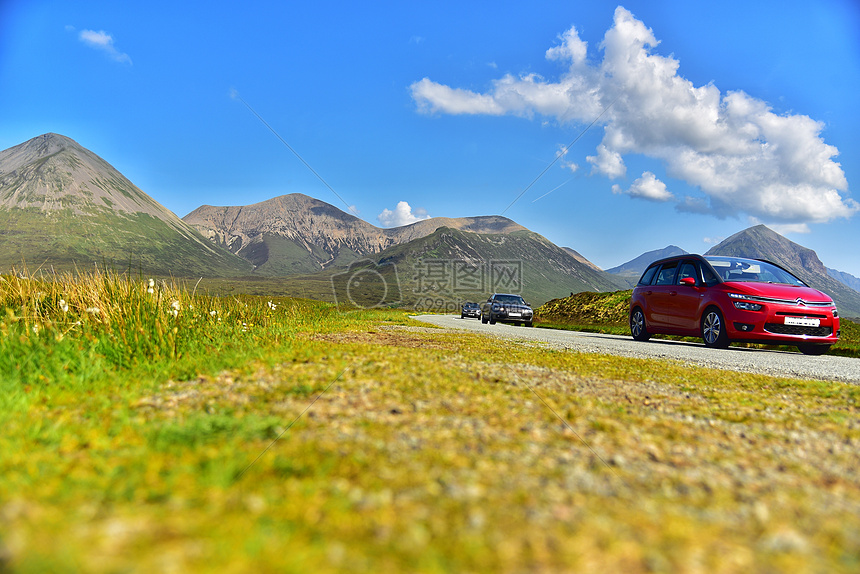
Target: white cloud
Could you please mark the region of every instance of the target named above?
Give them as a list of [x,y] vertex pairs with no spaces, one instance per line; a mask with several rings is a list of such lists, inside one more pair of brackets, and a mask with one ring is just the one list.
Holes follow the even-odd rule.
[[413,99],[418,103],[420,111],[429,113],[440,111],[451,114],[483,114],[500,115],[504,113],[504,109],[495,102],[492,97],[479,95],[467,90],[454,89],[432,82],[427,78],[410,85]]
[[564,145],[559,144],[558,149],[556,153],[556,158],[561,160],[559,165],[564,169],[569,170],[572,174],[579,170],[579,165],[572,161],[566,161],[565,159],[567,155],[570,150],[570,148]]
[[597,148],[598,156],[587,156],[586,160],[593,165],[592,171],[606,176],[612,179],[623,177],[626,173],[626,167],[621,156],[618,152],[611,150],[601,143]]
[[411,206],[405,201],[399,201],[393,211],[385,208],[377,217],[380,223],[386,227],[397,227],[414,223],[423,220],[431,218],[423,208],[417,208],[413,214]]
[[112,59],[118,62],[132,64],[131,58],[125,53],[118,51],[114,45],[114,41],[112,36],[104,31],[82,30],[78,36],[83,43],[95,49],[103,51]]
[[613,185],[612,192],[616,194],[626,194],[632,197],[644,199],[657,202],[666,202],[674,199],[674,195],[668,191],[665,183],[656,178],[655,174],[645,171],[641,177],[636,179],[627,191],[623,191],[619,185]]
[[723,93],[713,84],[698,86],[679,75],[679,60],[653,53],[659,43],[652,30],[621,6],[615,10],[614,22],[599,45],[603,60],[588,62],[588,46],[573,27],[560,36],[560,44],[547,50],[546,57],[567,67],[556,83],[533,74],[516,77],[508,74],[492,82],[485,94],[438,84],[426,78],[411,85],[413,99],[422,113],[540,116],[588,125],[599,116],[605,134],[594,155],[586,157],[594,172],[613,179],[626,175],[625,154],[639,154],[662,162],[668,175],[699,189],[703,196],[677,199],[676,209],[725,217],[744,214],[780,224],[802,224],[850,217],[860,209],[860,204],[847,196],[848,185],[834,146],[826,144],[820,135],[825,125],[802,114],[775,114],[768,104],[741,91]]

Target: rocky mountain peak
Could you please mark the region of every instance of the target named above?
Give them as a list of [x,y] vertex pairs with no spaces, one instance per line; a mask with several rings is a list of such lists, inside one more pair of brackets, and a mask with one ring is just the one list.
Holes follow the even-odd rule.
[[14,171],[34,161],[51,156],[68,148],[83,149],[80,145],[68,137],[53,133],[46,133],[11,148],[0,152],[0,175]]
[[139,189],[106,161],[68,137],[53,133],[47,133],[0,152],[0,208],[37,209],[44,213],[68,210],[77,215],[93,215],[105,211],[121,214],[143,213],[167,222],[178,228],[182,227],[177,217]]
[[0,152],[0,258],[0,266],[8,268],[24,261],[47,263],[60,269],[88,267],[91,263],[129,265],[152,270],[213,272],[228,275],[249,272],[251,265],[229,253],[218,249],[175,215],[137,187],[106,161],[68,137],[54,133],[47,133]]
[[808,272],[816,275],[827,276],[827,272],[825,267],[814,250],[802,246],[793,242],[764,225],[758,225],[736,233],[708,251],[708,255],[720,255],[766,259],[785,267],[804,279],[808,278]]

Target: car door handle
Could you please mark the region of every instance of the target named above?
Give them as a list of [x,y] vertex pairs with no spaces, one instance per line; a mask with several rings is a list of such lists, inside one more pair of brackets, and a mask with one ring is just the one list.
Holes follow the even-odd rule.
[[646,295],[651,295],[652,293],[652,291],[648,290],[650,291],[646,291],[645,294]]
[[677,295],[677,291],[672,291],[668,294],[671,296],[675,296]]

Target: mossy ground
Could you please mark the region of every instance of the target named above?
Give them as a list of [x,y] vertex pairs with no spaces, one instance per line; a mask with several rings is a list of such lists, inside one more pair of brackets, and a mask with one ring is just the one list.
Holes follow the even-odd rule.
[[279,571],[283,572],[620,571],[788,572],[857,571],[860,566],[860,387],[840,383],[800,381],[704,369],[675,363],[572,353],[419,327],[400,311],[342,311],[326,304],[293,300],[209,298],[160,284],[149,294],[147,283],[103,277],[46,284],[7,278],[0,285],[5,316],[0,327],[0,352],[16,354],[3,367],[0,449],[0,569],[21,572]]

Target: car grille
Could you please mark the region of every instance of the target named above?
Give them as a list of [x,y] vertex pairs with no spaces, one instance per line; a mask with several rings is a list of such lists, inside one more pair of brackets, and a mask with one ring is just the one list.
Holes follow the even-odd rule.
[[834,305],[833,301],[822,302],[806,301],[800,298],[794,300],[757,296],[750,296],[745,299],[752,301],[781,304],[786,305],[804,307],[833,307]]
[[826,337],[832,335],[832,328],[828,326],[816,327],[798,326],[775,323],[766,323],[764,326],[765,330],[771,333],[783,335],[809,336],[820,337]]

